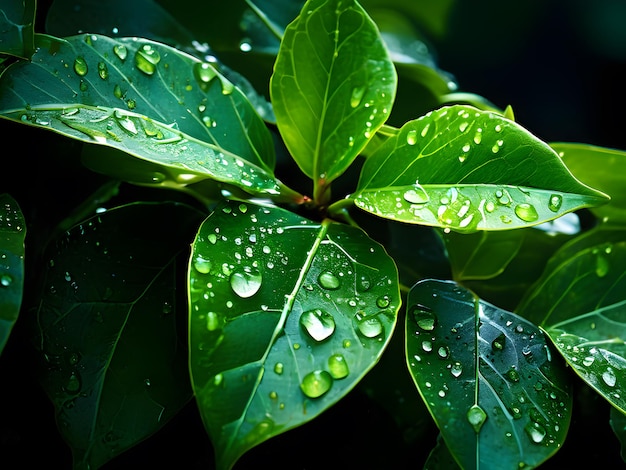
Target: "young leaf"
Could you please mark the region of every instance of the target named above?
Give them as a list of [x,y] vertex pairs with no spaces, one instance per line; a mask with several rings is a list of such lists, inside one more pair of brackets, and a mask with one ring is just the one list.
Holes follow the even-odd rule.
[[465,469],[492,468],[506,469],[533,468],[546,460],[558,450],[566,437],[572,409],[571,387],[559,364],[552,361],[551,351],[541,331],[530,322],[481,300],[471,292],[450,281],[425,280],[418,283],[409,291],[406,323],[407,359],[410,371],[420,392],[440,430],[445,443],[459,465]]
[[41,381],[54,406],[59,430],[72,450],[75,468],[98,468],[108,461],[156,432],[191,399],[187,372],[186,351],[180,343],[177,322],[176,278],[183,272],[176,259],[184,252],[203,215],[188,206],[171,203],[128,205],[102,213],[69,230],[48,252],[49,261],[43,286],[43,295],[37,317],[38,339],[43,369]]
[[165,165],[164,173],[170,171],[227,182],[252,192],[276,193],[280,185],[273,177],[275,158],[272,138],[265,124],[243,94],[210,65],[168,46],[151,41],[132,38],[113,39],[96,35],[80,35],[63,40],[47,36],[38,36],[38,50],[31,62],[18,62],[8,68],[0,79],[0,115],[16,121],[46,128],[83,141],[111,146],[147,160]]
[[0,354],[1,354],[19,314],[22,302],[24,277],[24,263],[26,226],[24,217],[18,204],[11,196],[5,193],[0,195]]
[[609,230],[599,229],[563,247],[550,262],[545,271],[518,309],[519,314],[536,318],[572,368],[581,378],[614,406],[626,411],[626,343],[626,302],[624,273],[626,269],[626,233],[622,230]]
[[586,186],[575,179],[552,149],[519,125],[495,113],[482,111],[469,106],[458,105],[438,109],[404,125],[395,137],[391,137],[366,160],[354,197],[357,207],[379,216],[410,223],[430,225],[462,232],[481,230],[502,230],[536,225],[580,208],[601,204],[608,200],[607,196]]
[[395,264],[382,247],[356,228],[327,221],[318,224],[282,209],[230,202],[222,205],[203,223],[193,245],[189,274],[190,320],[190,367],[194,392],[204,422],[215,448],[218,469],[228,469],[247,450],[276,435],[309,421],[346,395],[377,362],[392,335],[401,301]]
[[275,65],[270,85],[270,90],[278,127],[288,149],[304,173],[315,182],[316,199],[321,196],[328,184],[344,172],[387,118],[394,100],[397,79],[395,70],[375,24],[359,4],[353,0],[309,0],[304,6],[299,16],[286,29]]

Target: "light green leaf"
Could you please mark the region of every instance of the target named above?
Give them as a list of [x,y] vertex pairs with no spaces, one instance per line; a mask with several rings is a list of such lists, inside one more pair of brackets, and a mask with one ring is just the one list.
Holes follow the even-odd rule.
[[560,364],[552,360],[553,355],[541,331],[530,322],[481,300],[471,292],[450,281],[423,280],[417,283],[408,294],[406,320],[407,362],[416,384],[436,423],[449,450],[460,466],[466,470],[484,468],[512,469],[533,468],[544,462],[558,450],[567,435],[572,407],[571,387]]
[[76,469],[97,468],[154,433],[167,423],[191,398],[185,349],[180,343],[177,317],[185,308],[175,281],[185,274],[176,258],[188,255],[188,244],[204,215],[187,206],[171,203],[137,203],[104,212],[70,229],[46,252],[47,262],[37,323],[42,385],[53,404],[60,433],[71,449]]
[[304,173],[314,181],[316,197],[323,194],[328,184],[344,172],[387,118],[394,100],[397,79],[395,70],[375,24],[356,1],[310,0],[304,5],[300,16],[286,28],[271,80],[270,90],[278,127],[289,151]]
[[626,152],[614,149],[575,143],[551,143],[550,146],[562,157],[563,161],[575,176],[584,183],[602,191],[611,197],[611,201],[606,205],[591,208],[591,212],[596,215],[599,219],[613,223],[626,223],[626,193],[624,189],[626,182],[626,174],[624,170],[626,166]]
[[19,314],[22,303],[24,276],[24,265],[26,226],[24,217],[18,204],[11,196],[5,193],[0,195],[0,354],[1,354]]
[[37,36],[39,48],[31,62],[19,62],[8,68],[0,79],[0,114],[12,120],[49,129],[80,140],[114,147],[141,158],[164,166],[163,174],[153,176],[158,181],[170,172],[174,172],[174,181],[181,179],[186,183],[190,173],[194,179],[210,178],[233,184],[252,193],[276,193],[281,185],[273,177],[275,155],[272,138],[265,124],[240,90],[210,65],[168,46],[147,40],[132,38],[113,39],[95,35],[80,35],[63,40],[45,36]]
[[34,28],[36,8],[36,0],[3,0],[0,10],[0,54],[7,54],[27,59],[31,56],[34,51]]
[[503,230],[530,226],[554,219],[568,212],[607,202],[607,196],[579,182],[571,174],[551,148],[519,125],[496,113],[479,110],[470,106],[458,105],[436,110],[404,125],[395,137],[391,137],[365,161],[354,199],[358,207],[379,216],[404,222],[431,225],[462,232],[481,230]]
[[311,420],[345,396],[377,362],[392,335],[401,301],[395,265],[379,244],[371,240],[359,229],[326,220],[319,225],[283,209],[230,202],[218,206],[202,225],[193,246],[189,272],[190,324],[190,366],[193,387],[200,412],[215,449],[218,469],[228,469],[249,449],[274,436]]

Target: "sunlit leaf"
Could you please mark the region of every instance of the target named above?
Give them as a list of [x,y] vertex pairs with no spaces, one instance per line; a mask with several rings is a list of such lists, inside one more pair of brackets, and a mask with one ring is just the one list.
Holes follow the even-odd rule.
[[305,5],[300,16],[289,25],[285,32],[270,84],[270,90],[278,127],[288,149],[304,173],[314,181],[316,191],[323,193],[327,185],[344,172],[387,118],[394,100],[396,84],[396,72],[374,22],[356,1],[320,0],[309,0]]
[[36,0],[4,0],[0,8],[0,54],[6,54],[28,59],[34,51],[34,27],[36,7]]
[[24,276],[24,263],[26,226],[23,214],[17,202],[9,194],[0,194],[0,354],[7,341],[19,314],[22,303]]
[[282,209],[232,202],[221,205],[203,224],[193,245],[189,278],[190,314],[190,366],[193,387],[200,412],[215,448],[218,469],[228,469],[247,450],[276,435],[309,421],[346,395],[377,362],[393,332],[401,300],[395,266],[382,247],[356,228],[330,222],[315,223]]
[[544,273],[523,301],[518,310],[521,315],[535,319],[545,330],[574,371],[590,386],[597,391],[615,407],[626,410],[626,296],[626,282],[624,275],[626,268],[626,231],[600,228],[565,245],[551,260]]
[[180,263],[180,256],[188,256],[189,243],[203,216],[190,207],[171,203],[149,204],[145,203],[125,206],[102,213],[69,230],[47,252],[48,261],[43,286],[43,295],[37,317],[38,336],[36,343],[40,351],[42,367],[41,382],[54,407],[59,431],[72,450],[75,468],[96,468],[153,434],[168,422],[191,398],[185,349],[182,344],[177,317],[185,308],[184,298],[177,294],[177,279],[184,279],[185,265]]
[[580,208],[606,203],[607,196],[584,185],[574,178],[554,151],[547,145],[516,123],[498,114],[479,110],[470,106],[458,105],[436,110],[404,125],[395,137],[391,137],[382,145],[365,162],[354,198],[358,207],[379,216],[405,222],[436,226],[462,232],[481,230],[502,230],[536,225]]
[[541,464],[558,450],[567,435],[572,407],[571,388],[560,362],[555,361],[543,334],[536,326],[520,317],[481,300],[471,292],[450,281],[425,280],[418,283],[409,291],[406,320],[407,362],[419,391],[439,428],[446,445],[460,466],[465,469],[491,468],[508,469],[532,468]]
[[624,171],[626,163],[626,151],[576,143],[550,143],[551,147],[561,156],[564,162],[573,174],[581,181],[608,194],[611,198],[610,203],[590,210],[600,219],[616,223],[626,223],[626,193],[624,189],[626,182],[626,175]]

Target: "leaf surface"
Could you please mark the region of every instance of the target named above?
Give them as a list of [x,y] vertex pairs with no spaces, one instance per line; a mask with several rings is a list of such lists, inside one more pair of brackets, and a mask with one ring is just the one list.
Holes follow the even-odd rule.
[[500,469],[532,468],[538,466],[556,452],[566,438],[572,408],[571,387],[559,364],[552,360],[552,354],[542,332],[530,322],[481,300],[469,291],[450,281],[423,280],[412,287],[407,300],[406,337],[407,363],[418,389],[440,430],[445,443],[459,465],[465,469],[492,468],[495,461]]
[[175,203],[146,204],[137,203],[104,212],[72,228],[48,250],[49,261],[43,286],[43,296],[37,316],[38,339],[42,367],[41,382],[54,407],[59,430],[72,451],[75,468],[96,468],[155,433],[192,398],[188,380],[186,352],[177,329],[180,295],[176,294],[176,281],[184,271],[176,258],[185,252],[202,218],[195,209]]
[[24,265],[26,226],[24,217],[18,204],[9,194],[0,194],[0,355],[7,342],[13,327],[18,317],[22,303],[24,276]]
[[300,15],[286,29],[276,62],[270,85],[270,90],[278,127],[289,151],[304,173],[323,191],[326,185],[343,173],[386,120],[393,104],[397,79],[395,70],[375,24],[356,1],[320,0],[309,0],[304,6]]
[[27,59],[31,56],[34,51],[34,29],[36,6],[36,0],[4,0],[0,10],[0,54],[7,54]]
[[401,301],[395,265],[380,245],[370,239],[359,229],[327,221],[317,224],[283,209],[230,202],[222,205],[203,223],[193,246],[189,278],[190,316],[190,367],[194,392],[204,422],[215,448],[218,469],[228,469],[247,450],[276,435],[309,421],[347,394],[377,362],[392,335]]
[[404,222],[436,226],[462,232],[482,230],[502,230],[536,225],[577,209],[607,202],[608,197],[576,180],[551,148],[519,125],[498,114],[463,105],[457,105],[438,109],[404,125],[396,136],[391,137],[366,160],[354,196],[355,204],[362,209],[379,216]]

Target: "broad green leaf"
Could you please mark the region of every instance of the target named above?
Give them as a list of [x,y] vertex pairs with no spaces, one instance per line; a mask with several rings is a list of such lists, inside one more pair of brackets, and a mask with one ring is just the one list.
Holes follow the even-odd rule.
[[496,113],[483,111],[469,106],[457,105],[436,110],[404,125],[395,137],[391,137],[365,161],[354,199],[358,207],[379,216],[404,222],[429,225],[462,232],[482,230],[503,230],[530,226],[554,219],[568,212],[607,202],[607,196],[583,184],[574,178],[554,151],[547,145],[516,123]]
[[270,83],[270,90],[278,127],[289,151],[304,173],[314,181],[316,191],[321,196],[328,184],[344,172],[375,133],[386,121],[394,100],[397,79],[395,70],[375,24],[356,1],[320,0],[309,0],[304,6],[300,15],[286,29]]
[[26,59],[30,58],[34,50],[34,28],[36,8],[36,0],[4,0],[0,6],[0,54],[6,54]]
[[615,435],[619,441],[621,445],[621,456],[623,461],[626,462],[626,415],[621,411],[613,407],[612,406],[610,417],[610,424],[613,431]]
[[171,203],[137,203],[104,212],[72,228],[49,249],[41,302],[37,315],[38,345],[43,369],[41,382],[54,407],[59,430],[72,451],[75,468],[96,468],[153,434],[169,421],[191,399],[185,348],[180,343],[181,333],[177,331],[178,315],[185,304],[178,284],[185,271],[179,262],[181,255],[188,256],[188,244],[202,219],[202,214],[187,206]]
[[626,411],[626,293],[626,282],[624,275],[626,268],[626,231],[599,229],[564,246],[551,260],[544,273],[523,301],[518,310],[521,315],[537,319],[537,323],[541,325],[571,367],[581,378],[614,406]]
[[276,194],[281,186],[273,177],[275,155],[272,138],[265,124],[242,93],[212,66],[163,44],[136,38],[110,38],[94,35],[80,35],[63,40],[38,35],[38,50],[31,62],[16,63],[7,69],[0,79],[0,114],[15,121],[46,128],[83,141],[111,146],[143,159],[163,165],[164,171],[154,177],[158,180],[173,171],[175,180],[210,178],[230,183],[250,192]]
[[22,303],[24,276],[24,263],[26,226],[24,217],[18,204],[11,196],[5,193],[0,195],[0,354],[1,354],[19,314]]
[[561,156],[564,162],[573,174],[581,181],[608,194],[611,198],[610,203],[603,206],[591,208],[592,212],[600,219],[614,223],[626,223],[626,193],[624,189],[626,182],[626,175],[624,171],[626,167],[626,152],[614,149],[575,143],[551,143],[551,147]]
[[445,443],[459,465],[466,470],[484,468],[515,469],[536,467],[553,455],[562,444],[567,434],[572,408],[571,388],[561,364],[552,360],[552,352],[541,331],[534,325],[524,319],[481,300],[471,292],[450,281],[423,280],[412,287],[407,300],[406,335],[407,362],[418,389],[440,430]]
[[448,21],[456,0],[442,0],[434,2],[429,0],[415,0],[408,2],[404,0],[363,0],[361,3],[368,11],[377,8],[384,8],[394,10],[400,12],[412,21],[418,24],[424,29],[441,38],[445,33],[448,27]]
[[311,420],[345,396],[377,362],[392,335],[401,301],[395,264],[380,245],[370,239],[359,229],[326,220],[317,224],[280,208],[229,202],[221,205],[203,223],[193,245],[189,275],[190,320],[190,367],[193,387],[200,412],[215,449],[218,469],[228,469],[248,450],[271,437]]

